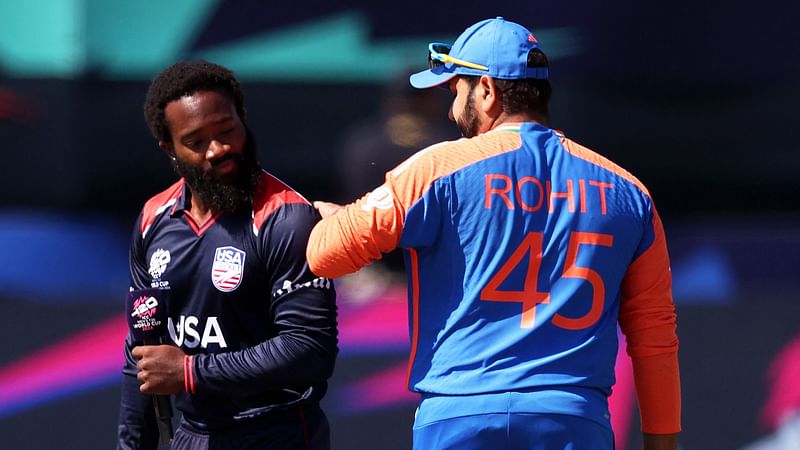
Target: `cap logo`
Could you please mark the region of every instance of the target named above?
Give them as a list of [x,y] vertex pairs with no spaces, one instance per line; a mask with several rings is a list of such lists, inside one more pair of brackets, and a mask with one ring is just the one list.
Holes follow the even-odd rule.
[[529,34],[527,38],[528,41],[534,43],[538,43],[538,41],[533,34]]

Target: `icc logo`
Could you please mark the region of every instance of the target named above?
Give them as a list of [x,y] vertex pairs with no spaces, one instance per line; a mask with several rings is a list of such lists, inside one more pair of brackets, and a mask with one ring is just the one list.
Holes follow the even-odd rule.
[[211,273],[212,284],[219,290],[223,292],[230,292],[236,289],[240,285],[243,275],[245,256],[245,252],[234,247],[230,246],[216,248]]
[[160,279],[166,269],[167,266],[171,259],[170,252],[166,250],[160,248],[155,251],[151,257],[150,262],[150,266],[148,271],[152,277],[156,280]]

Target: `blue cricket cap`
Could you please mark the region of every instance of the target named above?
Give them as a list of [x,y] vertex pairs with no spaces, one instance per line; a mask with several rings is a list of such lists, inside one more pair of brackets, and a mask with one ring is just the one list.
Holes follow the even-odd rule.
[[516,23],[508,21],[501,17],[481,21],[467,28],[456,40],[447,54],[455,59],[486,67],[488,71],[465,66],[455,62],[445,62],[410,76],[409,81],[413,87],[423,89],[439,85],[448,81],[458,75],[480,76],[485,75],[500,79],[524,79],[528,78],[547,79],[549,74],[547,67],[538,67],[532,68],[527,66],[528,54],[533,48],[539,48],[538,41],[528,29]]

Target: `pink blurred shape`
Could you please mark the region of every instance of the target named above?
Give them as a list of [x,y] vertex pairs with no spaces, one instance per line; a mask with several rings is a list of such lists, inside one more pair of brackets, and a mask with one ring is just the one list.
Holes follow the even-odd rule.
[[94,384],[94,379],[120,373],[123,362],[122,345],[127,332],[127,322],[121,315],[82,331],[64,340],[0,369],[0,409],[8,409],[20,404],[36,403],[39,398],[52,396],[54,391],[65,389],[73,389],[84,384]]
[[335,393],[335,403],[340,412],[351,414],[363,413],[379,409],[402,406],[417,403],[419,398],[418,394],[413,393],[406,388],[406,363],[401,363],[379,372],[373,373],[355,382],[343,387]]
[[767,399],[761,413],[762,424],[769,430],[777,429],[780,425],[794,413],[800,412],[800,335],[797,335],[783,348],[769,366],[767,373],[767,381],[769,388]]
[[635,406],[635,387],[633,373],[632,362],[625,349],[626,348],[624,335],[620,333],[618,353],[615,368],[616,383],[613,387],[612,394],[609,398],[609,408],[611,415],[612,428],[614,431],[616,450],[626,450],[628,438],[630,431],[633,415],[636,411]]
[[362,351],[375,350],[379,351],[394,350],[407,350],[409,346],[408,315],[406,288],[393,288],[385,292],[380,297],[363,304],[352,304],[342,300],[339,315],[339,339],[342,350]]

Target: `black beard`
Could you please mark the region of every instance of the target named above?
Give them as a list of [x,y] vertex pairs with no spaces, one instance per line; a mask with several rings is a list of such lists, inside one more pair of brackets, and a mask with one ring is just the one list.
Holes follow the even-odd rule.
[[456,124],[462,136],[466,138],[470,138],[476,136],[478,132],[478,120],[474,108],[474,101],[471,90],[468,96],[464,110],[460,116],[456,119]]
[[240,157],[235,157],[239,163],[238,171],[234,179],[229,181],[224,181],[209,173],[205,172],[200,168],[187,164],[176,157],[173,161],[173,167],[177,174],[185,179],[193,194],[198,196],[209,209],[216,212],[228,212],[236,210],[239,206],[252,204],[252,198],[258,187],[261,169],[257,161],[254,141],[248,129],[244,154]]

